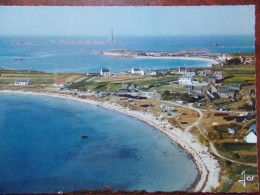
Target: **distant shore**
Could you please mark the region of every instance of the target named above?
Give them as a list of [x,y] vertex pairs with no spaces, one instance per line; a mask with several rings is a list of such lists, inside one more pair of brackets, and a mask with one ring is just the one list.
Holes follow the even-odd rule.
[[163,59],[172,60],[190,60],[207,61],[211,64],[208,65],[218,64],[221,62],[218,62],[216,57],[212,58],[211,54],[206,52],[210,51],[206,49],[187,49],[189,50],[173,51],[166,52],[164,51],[145,51],[125,50],[118,50],[104,51],[94,52],[90,54],[99,55],[103,55],[108,56],[112,58],[125,58],[146,59],[160,59],[165,60]]
[[210,65],[214,64],[218,64],[220,63],[216,61],[216,60],[204,58],[194,57],[156,57],[146,56],[148,57],[144,56],[139,56],[134,58],[141,59],[162,59],[177,60],[175,59],[180,60],[196,60],[203,61],[207,61],[211,63]]
[[124,108],[116,104],[107,102],[100,102],[88,99],[84,99],[70,95],[44,92],[12,91],[14,90],[2,90],[0,93],[11,93],[31,95],[38,95],[65,99],[77,101],[94,105],[107,109],[119,112],[120,113],[125,114],[140,120],[146,123],[160,131],[177,144],[190,155],[196,164],[198,168],[200,173],[199,178],[196,183],[188,192],[210,192],[219,186],[219,179],[220,167],[217,159],[209,153],[208,148],[199,143],[199,141],[188,131],[184,130],[174,127],[169,123],[166,124],[156,119],[152,114],[134,110],[129,110],[128,108]]

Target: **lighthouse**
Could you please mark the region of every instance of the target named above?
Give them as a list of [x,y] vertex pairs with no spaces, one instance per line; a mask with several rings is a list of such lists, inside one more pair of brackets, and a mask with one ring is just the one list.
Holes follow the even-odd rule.
[[111,33],[110,38],[108,42],[111,42],[112,44],[113,40],[113,30],[111,30]]

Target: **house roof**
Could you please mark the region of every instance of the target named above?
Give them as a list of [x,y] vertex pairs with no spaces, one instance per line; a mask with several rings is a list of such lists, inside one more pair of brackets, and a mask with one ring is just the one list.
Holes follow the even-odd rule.
[[106,68],[102,68],[101,71],[104,72],[110,72],[110,69]]
[[188,75],[184,75],[180,78],[193,79],[193,77]]
[[134,71],[141,71],[141,69],[139,68],[133,68]]
[[16,79],[15,82],[29,82],[30,80],[29,79],[25,80],[21,79]]
[[222,87],[218,89],[218,93],[225,93],[234,92],[234,90],[229,88],[230,87]]
[[251,129],[244,135],[247,136],[251,133],[255,134],[257,137],[256,131],[252,129]]

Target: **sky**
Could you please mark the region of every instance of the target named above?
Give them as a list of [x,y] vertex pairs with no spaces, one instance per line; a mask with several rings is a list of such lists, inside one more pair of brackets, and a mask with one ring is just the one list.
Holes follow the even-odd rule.
[[80,7],[56,6],[52,7],[48,6],[0,6],[0,35],[55,35],[106,36],[110,33],[112,28],[115,35],[149,36],[160,35],[160,36],[169,35],[254,35],[255,31],[255,6],[251,5],[241,6],[203,6],[149,7]]

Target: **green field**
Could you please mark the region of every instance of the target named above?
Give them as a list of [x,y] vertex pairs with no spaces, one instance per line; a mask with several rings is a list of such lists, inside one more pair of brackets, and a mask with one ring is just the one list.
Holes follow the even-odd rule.
[[8,85],[11,84],[11,85],[14,84],[15,80],[18,79],[29,79],[30,81],[30,85],[49,85],[54,83],[55,79],[59,79],[74,80],[81,77],[82,76],[86,74],[80,73],[56,73],[58,74],[42,72],[38,71],[22,70],[16,70],[4,69],[0,69],[0,84]]
[[172,81],[176,80],[180,77],[178,76],[156,76],[152,77],[148,77],[132,79],[122,80],[118,81],[118,80],[114,81],[114,80],[104,82],[97,80],[99,81],[88,81],[88,79],[86,79],[78,83],[74,84],[71,85],[70,88],[75,89],[82,88],[99,91],[116,91],[123,90],[127,89],[127,85],[132,85],[136,86],[134,88],[140,89],[145,91],[160,90],[182,91],[185,91],[184,87],[169,85],[168,83]]
[[224,156],[233,160],[240,161],[238,162],[252,163],[256,163],[257,161],[257,148],[256,144],[244,143],[224,143],[216,145],[216,147],[219,153]]

